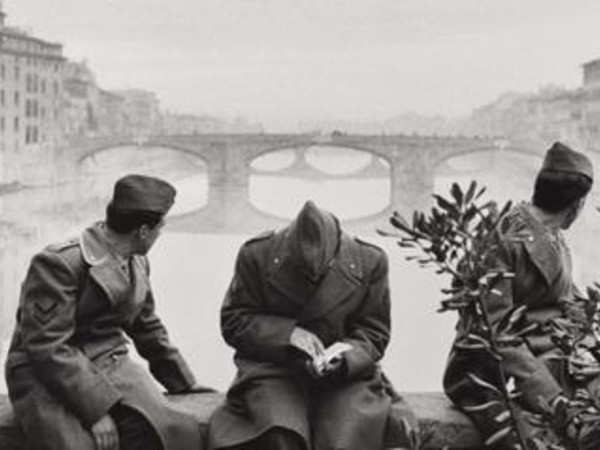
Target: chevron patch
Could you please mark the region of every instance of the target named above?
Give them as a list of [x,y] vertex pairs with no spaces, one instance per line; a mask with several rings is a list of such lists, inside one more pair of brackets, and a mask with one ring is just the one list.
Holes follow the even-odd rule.
[[34,303],[34,307],[33,316],[41,325],[45,325],[53,319],[56,315],[56,310],[58,305],[58,301],[43,301],[41,300]]

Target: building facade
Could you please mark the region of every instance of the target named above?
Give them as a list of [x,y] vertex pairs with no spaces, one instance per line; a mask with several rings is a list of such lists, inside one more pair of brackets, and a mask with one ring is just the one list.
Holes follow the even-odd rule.
[[50,181],[46,163],[55,160],[54,150],[58,148],[61,140],[62,82],[65,59],[62,53],[62,45],[46,41],[6,24],[5,17],[0,5],[0,183],[18,182],[28,184]]
[[574,90],[558,87],[544,87],[536,93],[506,93],[493,102],[477,109],[470,116],[460,127],[460,132],[471,135],[475,134],[493,136],[504,136],[509,138],[544,143],[556,140],[560,140],[582,149],[593,151],[600,151],[600,58],[583,64],[583,84]]

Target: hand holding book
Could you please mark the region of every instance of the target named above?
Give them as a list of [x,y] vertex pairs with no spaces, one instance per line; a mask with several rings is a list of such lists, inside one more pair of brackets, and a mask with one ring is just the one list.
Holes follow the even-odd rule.
[[308,357],[307,364],[308,371],[315,377],[322,377],[336,371],[341,366],[343,353],[344,353],[352,348],[350,344],[342,342],[337,342],[326,348],[324,346],[321,340],[313,333],[301,327],[295,327],[290,338],[290,344],[295,348],[301,351]]
[[343,342],[336,342],[324,350],[322,354],[312,360],[313,369],[319,377],[333,372],[339,369],[342,362],[344,353],[352,349],[350,344]]

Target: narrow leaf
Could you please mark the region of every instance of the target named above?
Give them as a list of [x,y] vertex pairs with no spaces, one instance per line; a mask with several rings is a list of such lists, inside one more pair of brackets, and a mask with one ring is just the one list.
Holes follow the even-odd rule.
[[501,395],[501,393],[499,389],[495,386],[485,381],[474,374],[472,373],[468,373],[468,377],[476,384],[484,388],[494,392],[500,395]]
[[491,446],[503,439],[510,434],[512,430],[511,427],[505,427],[500,430],[489,437],[484,443],[485,446]]

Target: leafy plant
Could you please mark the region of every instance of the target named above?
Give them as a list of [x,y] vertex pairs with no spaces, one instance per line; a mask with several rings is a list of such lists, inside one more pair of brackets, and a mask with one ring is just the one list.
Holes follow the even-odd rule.
[[467,374],[471,381],[489,394],[490,401],[466,408],[471,412],[500,410],[495,419],[500,426],[499,430],[486,440],[485,445],[492,445],[510,437],[517,442],[516,448],[526,449],[526,438],[520,428],[514,401],[521,394],[512,387],[514,383],[504,374],[499,350],[501,346],[520,345],[531,328],[520,328],[521,319],[526,311],[524,306],[514,308],[495,326],[491,325],[484,303],[489,296],[500,295],[497,284],[515,275],[511,272],[490,269],[490,260],[499,247],[498,225],[512,205],[508,203],[499,209],[495,202],[482,203],[481,199],[485,191],[474,180],[465,191],[456,182],[452,185],[449,198],[434,194],[435,204],[428,215],[421,212],[415,212],[410,223],[396,211],[390,219],[393,231],[378,231],[383,235],[396,238],[400,247],[411,252],[405,259],[418,262],[419,266],[433,268],[437,274],[451,276],[452,285],[441,292],[447,297],[441,300],[439,311],[456,311],[469,322],[468,332],[454,342],[456,346],[467,351],[485,352],[496,361],[501,384],[494,383],[473,373]]
[[[452,282],[450,287],[442,289],[445,298],[441,300],[439,311],[456,311],[468,325],[468,331],[455,341],[455,346],[464,351],[484,352],[497,362],[500,383],[490,382],[473,373],[468,374],[470,381],[489,393],[489,401],[465,408],[468,412],[500,411],[494,418],[502,427],[485,441],[485,445],[493,445],[511,436],[517,449],[552,450],[595,448],[600,432],[592,429],[600,423],[600,409],[596,400],[584,389],[591,377],[600,376],[600,285],[587,289],[587,296],[577,296],[569,302],[565,316],[550,321],[553,342],[563,353],[558,357],[564,359],[577,388],[575,395],[571,399],[563,398],[552,406],[546,405],[544,414],[524,414],[516,408],[515,401],[521,394],[513,388],[514,382],[504,373],[500,348],[521,345],[526,337],[537,325],[523,325],[526,306],[514,306],[496,325],[491,324],[485,306],[486,299],[502,294],[496,287],[504,280],[514,277],[514,273],[493,269],[490,263],[501,245],[498,226],[511,207],[509,202],[499,209],[495,202],[480,202],[485,190],[473,180],[465,192],[456,182],[452,185],[449,198],[434,194],[435,204],[427,215],[422,212],[414,212],[411,224],[397,211],[389,219],[394,231],[378,231],[382,235],[395,238],[401,248],[411,252],[405,259],[417,262],[421,267],[433,268],[437,274],[450,276]],[[522,427],[524,418],[540,431],[526,437]],[[552,437],[544,437],[548,429]]]

